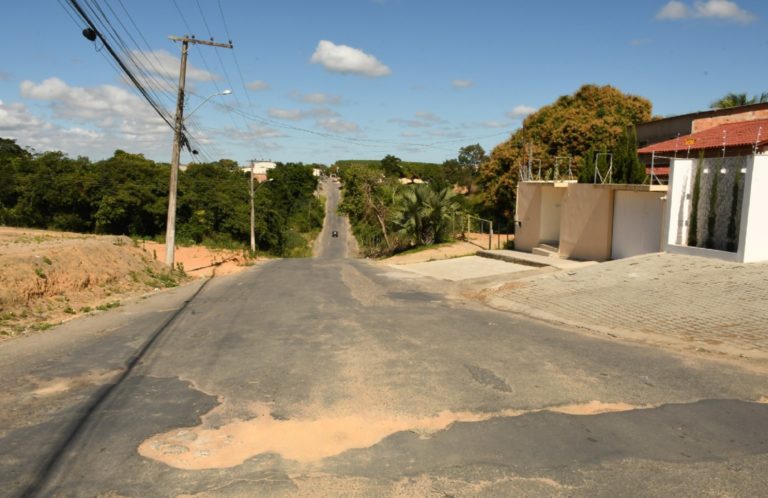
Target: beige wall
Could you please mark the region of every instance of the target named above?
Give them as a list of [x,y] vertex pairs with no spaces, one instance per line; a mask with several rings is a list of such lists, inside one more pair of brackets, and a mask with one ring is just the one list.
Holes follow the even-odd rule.
[[768,118],[768,109],[760,109],[757,110],[735,114],[708,118],[701,118],[693,121],[691,133],[696,133],[717,126],[724,124],[739,122],[749,121]]
[[530,251],[539,244],[541,225],[541,208],[542,184],[538,183],[519,182],[517,189],[516,209],[518,225],[515,232],[515,250]]
[[604,261],[610,259],[611,253],[614,190],[609,185],[575,184],[569,186],[563,199],[563,207],[561,212],[560,241],[559,253],[561,257],[582,260]]

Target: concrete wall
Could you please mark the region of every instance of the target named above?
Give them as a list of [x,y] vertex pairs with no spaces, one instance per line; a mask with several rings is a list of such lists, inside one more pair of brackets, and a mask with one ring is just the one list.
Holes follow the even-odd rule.
[[562,203],[560,232],[560,242],[559,253],[561,257],[584,260],[604,261],[610,259],[611,255],[613,216],[613,205],[614,189],[608,185],[574,184],[568,187]]
[[662,221],[664,217],[663,202],[664,192],[649,192],[616,190],[614,196],[614,206],[611,259],[618,259],[643,254],[661,251],[662,229]]
[[691,133],[696,133],[719,125],[740,122],[749,121],[768,118],[768,109],[753,109],[748,111],[731,115],[717,116],[695,119],[692,124],[692,128]]
[[517,188],[516,209],[516,213],[518,225],[515,231],[515,250],[530,251],[539,244],[541,227],[542,184],[530,182],[519,182]]
[[740,245],[741,261],[748,262],[768,261],[768,156],[764,155],[751,157],[748,162],[741,221]]

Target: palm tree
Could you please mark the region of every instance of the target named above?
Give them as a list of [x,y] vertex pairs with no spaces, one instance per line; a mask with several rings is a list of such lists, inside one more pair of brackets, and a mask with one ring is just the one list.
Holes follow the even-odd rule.
[[745,93],[729,93],[711,104],[711,109],[721,109],[768,102],[768,92],[764,92],[757,96],[750,97]]
[[458,207],[454,192],[448,187],[438,190],[427,184],[408,185],[400,195],[395,212],[395,221],[399,233],[416,245],[426,245],[443,241],[448,238],[448,228]]

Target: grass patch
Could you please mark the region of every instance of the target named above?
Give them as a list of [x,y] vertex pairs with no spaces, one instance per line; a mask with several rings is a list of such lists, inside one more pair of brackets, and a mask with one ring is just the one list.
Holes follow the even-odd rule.
[[47,330],[55,326],[57,324],[46,322],[41,323],[32,324],[29,328],[35,331],[42,331]]
[[64,313],[73,315],[77,313],[71,306],[67,306],[63,311]]
[[92,308],[89,306],[82,306],[79,311],[82,313],[88,313],[92,311]]
[[35,274],[40,278],[44,280],[47,280],[47,276],[42,268],[36,267],[35,270]]
[[121,305],[120,301],[112,301],[97,306],[96,309],[100,311],[106,311],[120,306]]
[[170,288],[178,286],[178,281],[175,275],[171,273],[161,272],[156,272],[150,267],[145,267],[145,272],[152,280],[147,284],[154,286],[159,286],[167,288]]
[[48,265],[52,265],[52,260],[46,256],[43,256],[42,259],[44,263]]

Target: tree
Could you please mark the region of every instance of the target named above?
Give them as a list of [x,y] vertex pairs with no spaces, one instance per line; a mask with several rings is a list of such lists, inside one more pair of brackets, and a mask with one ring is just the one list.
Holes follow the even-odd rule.
[[575,164],[580,164],[591,148],[605,150],[612,147],[629,126],[651,120],[651,102],[641,97],[625,94],[611,86],[584,85],[574,94],[560,97],[553,103],[528,116],[523,123],[523,127],[517,131],[506,141],[494,148],[489,159],[480,169],[480,183],[485,186],[483,193],[485,205],[498,205],[497,210],[514,212],[514,192],[509,191],[510,186],[516,184],[519,168],[528,162],[529,156],[545,165],[555,164],[555,157],[564,156],[573,158]]
[[768,92],[764,92],[760,94],[750,97],[745,93],[729,93],[712,103],[710,108],[715,109],[722,109],[768,102]]
[[381,160],[381,167],[385,175],[389,177],[401,178],[403,175],[402,160],[392,155],[388,155]]
[[628,184],[642,184],[646,178],[645,167],[639,159],[637,152],[637,138],[635,126],[630,125],[620,137],[612,150],[613,158],[613,183]]
[[452,222],[458,206],[453,192],[448,188],[437,189],[427,184],[408,185],[402,191],[396,204],[394,212],[395,224],[399,234],[413,245],[426,245],[447,240],[450,235],[448,228]]
[[485,151],[479,144],[473,144],[461,148],[458,155],[458,162],[460,165],[469,169],[473,172],[476,172],[480,166],[487,158]]

